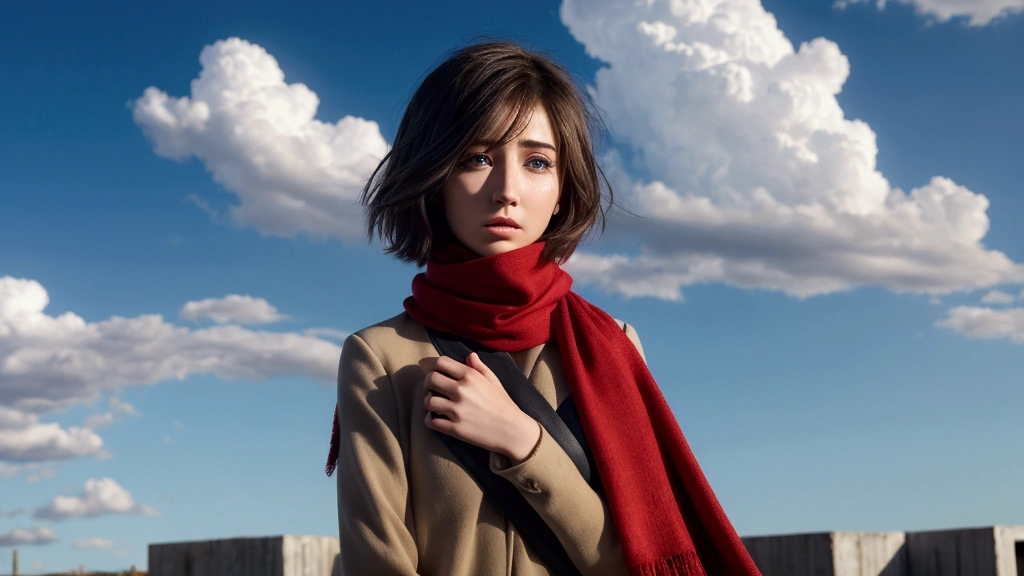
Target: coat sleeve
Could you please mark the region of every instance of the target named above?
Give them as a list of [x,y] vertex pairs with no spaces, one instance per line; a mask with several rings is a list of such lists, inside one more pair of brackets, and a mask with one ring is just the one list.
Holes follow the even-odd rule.
[[646,362],[646,360],[642,346],[638,335],[635,329],[627,323],[623,323],[623,329],[626,335],[638,351],[642,359]]
[[[491,469],[514,484],[552,530],[576,566],[584,576],[626,575],[625,561],[607,502],[591,488],[564,450],[542,426],[541,438],[531,454],[522,463],[512,466],[506,457],[492,452]],[[643,358],[643,351],[636,331],[627,323],[622,328]]]
[[371,574],[392,576],[416,574],[418,554],[414,538],[408,480],[400,441],[398,407],[390,377],[377,357],[362,338],[354,334],[346,339],[342,352],[338,377],[338,405],[340,441],[337,469],[337,482],[341,575]]

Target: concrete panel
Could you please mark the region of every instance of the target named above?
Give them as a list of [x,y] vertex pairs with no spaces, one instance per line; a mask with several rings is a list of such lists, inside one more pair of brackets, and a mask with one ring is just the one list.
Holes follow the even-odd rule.
[[[983,528],[918,532],[835,532],[749,537],[741,539],[764,576],[1024,576],[1024,526],[995,526]],[[149,576],[338,576],[339,543],[337,537],[283,536],[153,544],[149,546]]]
[[331,576],[335,562],[340,552],[340,541],[336,538],[313,536],[285,536],[283,549],[284,571],[284,576]]
[[981,528],[919,532],[907,532],[907,551],[909,568],[912,576],[996,576],[994,527]]
[[996,562],[996,576],[1024,576],[1024,526],[995,526],[994,531]]
[[763,576],[835,576],[833,562],[831,533],[819,533],[753,537],[741,538],[744,544]]
[[905,551],[905,534],[901,532],[832,532],[775,536],[750,537],[741,539],[764,576],[910,576],[907,571]]
[[149,572],[151,576],[333,576],[340,546],[337,538],[314,536],[285,536],[229,539],[155,544],[149,545]]
[[908,576],[905,549],[905,532],[834,532],[832,536],[834,576]]

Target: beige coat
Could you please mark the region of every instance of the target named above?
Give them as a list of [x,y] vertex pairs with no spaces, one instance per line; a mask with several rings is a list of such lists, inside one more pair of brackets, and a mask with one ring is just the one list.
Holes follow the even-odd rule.
[[[423,389],[424,371],[417,362],[438,355],[422,326],[404,313],[351,335],[344,343],[338,378],[338,402],[341,439],[337,471],[342,575],[521,576],[548,575],[549,571],[451,453],[436,434],[424,425]],[[626,574],[617,535],[606,502],[586,482],[562,448],[542,429],[540,442],[525,462],[509,467],[507,458],[491,453],[491,469],[516,485],[527,501],[550,526],[583,576]],[[511,354],[519,366],[554,409],[570,394],[556,343]],[[620,323],[629,338],[643,355],[637,334],[630,326]]]

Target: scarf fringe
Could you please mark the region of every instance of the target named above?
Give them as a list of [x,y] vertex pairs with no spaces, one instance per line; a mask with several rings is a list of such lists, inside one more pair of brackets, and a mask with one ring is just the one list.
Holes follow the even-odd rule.
[[695,551],[686,551],[658,561],[633,566],[629,571],[629,576],[708,576]]

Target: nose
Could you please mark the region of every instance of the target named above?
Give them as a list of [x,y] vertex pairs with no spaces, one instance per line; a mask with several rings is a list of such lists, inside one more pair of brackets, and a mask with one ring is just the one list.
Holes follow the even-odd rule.
[[517,206],[520,200],[520,187],[519,176],[516,170],[511,167],[509,162],[502,162],[491,171],[494,178],[492,193],[492,201],[499,206]]

